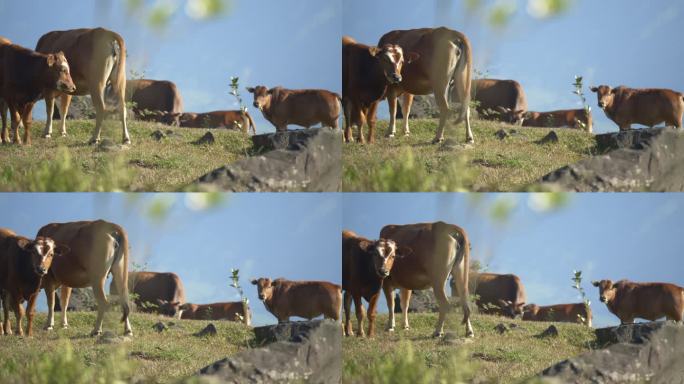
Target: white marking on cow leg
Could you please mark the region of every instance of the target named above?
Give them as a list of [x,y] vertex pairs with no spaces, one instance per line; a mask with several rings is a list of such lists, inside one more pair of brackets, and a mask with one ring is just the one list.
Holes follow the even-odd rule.
[[410,330],[409,324],[408,317],[408,310],[410,302],[410,298],[413,291],[406,289],[400,289],[401,310],[402,308],[403,322],[404,330]]
[[404,136],[410,136],[409,124],[409,120],[410,112],[413,101],[413,95],[408,93],[404,94],[404,102],[402,105],[402,110],[404,114],[403,121]]
[[390,117],[387,135],[388,138],[392,138],[395,137],[396,129],[396,119],[397,99],[396,95],[392,94],[387,96]]
[[62,137],[67,137],[66,126],[66,122],[68,111],[72,96],[65,94],[61,96],[60,101],[61,126],[61,133]]
[[393,332],[395,328],[394,305],[394,290],[386,284],[383,289],[388,307],[388,320],[386,328],[387,331]]
[[45,138],[50,138],[52,131],[52,127],[54,108],[54,97],[45,97],[46,112],[47,116],[46,117],[46,123],[43,136]]
[[466,143],[470,143],[473,144],[474,142],[474,137],[471,129],[470,120],[470,108],[468,107],[467,106],[465,115],[466,135]]
[[44,287],[46,295],[47,300],[48,314],[45,329],[49,331],[54,329],[54,310],[55,292],[54,288],[46,286]]
[[68,309],[72,288],[63,285],[60,290],[60,302],[62,306],[62,327],[67,330],[68,324],[67,315]]
[[120,100],[121,109],[120,112],[120,118],[122,123],[123,133],[123,139],[122,139],[124,144],[131,144],[131,142],[129,132],[127,126],[127,113],[125,105],[125,101],[122,96],[122,100]]

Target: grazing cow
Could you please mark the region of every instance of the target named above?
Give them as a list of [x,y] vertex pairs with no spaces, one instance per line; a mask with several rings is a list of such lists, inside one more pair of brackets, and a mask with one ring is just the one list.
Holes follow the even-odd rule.
[[640,124],[651,127],[663,122],[667,125],[681,128],[684,111],[684,94],[668,89],[637,89],[620,86],[614,89],[606,85],[601,85],[597,87],[590,87],[591,91],[597,93],[598,105],[605,113],[607,117],[616,123],[621,131],[630,129],[632,124]]
[[[183,102],[179,91],[173,82],[164,80],[137,79],[126,81],[126,100],[135,103],[133,110],[137,117],[143,120],[149,119],[154,121],[163,122],[159,117],[164,117],[166,113],[174,114],[183,112]],[[153,112],[162,112],[162,114],[156,114]]]
[[237,110],[223,110],[204,113],[183,113],[178,115],[177,119],[179,127],[198,128],[223,128],[239,130],[247,133],[251,130],[252,134],[256,134],[256,127],[251,116],[247,111]]
[[523,120],[522,125],[528,127],[568,127],[578,129],[585,129],[589,132],[592,132],[592,117],[591,112],[581,108],[582,109],[560,110],[545,112],[537,112],[529,111],[523,114]]
[[369,302],[368,313],[369,325],[368,336],[372,337],[374,333],[377,301],[380,295],[383,279],[388,276],[396,258],[400,258],[411,251],[404,249],[398,249],[394,241],[383,239],[372,241],[357,235],[353,232],[346,230],[342,232],[342,287],[344,291],[345,335],[349,336],[353,334],[351,323],[351,303],[353,298],[358,323],[357,336],[364,336],[364,329],[363,325],[364,313],[362,298]]
[[96,113],[96,123],[89,143],[99,143],[102,125],[106,110],[105,95],[105,89],[109,84],[111,91],[109,95],[116,102],[122,126],[124,144],[130,144],[130,136],[127,128],[125,99],[126,81],[126,50],[123,38],[117,33],[101,28],[47,32],[41,37],[36,46],[36,51],[46,53],[63,51],[71,67],[71,74],[76,87],[76,91],[69,94],[55,91],[44,91],[47,119],[44,134],[46,138],[51,137],[54,103],[56,97],[61,96],[60,114],[62,118],[61,123],[61,135],[66,137],[66,118],[72,95],[83,95],[90,94]]
[[511,274],[479,273],[477,276],[475,293],[478,297],[475,303],[483,313],[494,314],[514,318],[519,315],[523,315],[523,309],[526,300],[526,296],[524,287],[518,276]]
[[13,309],[17,323],[17,335],[23,335],[22,323],[24,314],[23,301],[28,300],[26,310],[28,317],[27,335],[31,337],[35,309],[36,299],[40,291],[42,279],[48,272],[54,256],[67,252],[66,248],[57,246],[53,240],[47,237],[38,237],[34,240],[30,240],[24,237],[16,235],[13,231],[0,227],[0,302],[3,302],[4,324],[0,333],[12,334],[9,317],[9,308]]
[[531,321],[541,321],[560,322],[581,323],[591,327],[592,325],[592,313],[590,308],[583,303],[574,303],[570,304],[559,304],[547,306],[539,306],[535,304],[528,304],[523,307],[523,313],[522,320]]
[[394,44],[389,44],[379,47],[375,47],[359,44],[350,37],[344,36],[342,40],[342,85],[342,96],[345,118],[345,128],[344,137],[346,142],[353,141],[352,125],[358,127],[358,141],[364,143],[362,128],[368,120],[368,143],[374,143],[375,117],[375,111],[379,102],[384,98],[388,85],[397,83],[401,81],[401,71],[405,61],[409,63],[418,59],[418,54],[410,52],[405,55],[401,47]]
[[269,278],[260,278],[251,280],[252,284],[257,286],[259,298],[264,304],[267,310],[277,318],[279,323],[287,322],[291,316],[296,316],[309,319],[322,315],[327,319],[339,320],[342,301],[341,286],[332,283],[320,281],[292,281],[280,278],[273,280]]
[[251,315],[248,305],[240,301],[238,302],[230,302],[206,304],[196,304],[186,303],[180,306],[181,313],[181,319],[204,320],[225,320],[242,322],[247,325],[251,325]]
[[0,106],[3,117],[1,140],[4,144],[9,142],[5,116],[5,104],[9,107],[11,124],[14,136],[13,141],[20,144],[22,141],[18,132],[19,123],[24,123],[24,136],[23,141],[26,145],[31,143],[30,131],[33,106],[42,96],[45,90],[71,92],[75,91],[75,86],[70,75],[69,63],[62,52],[46,54],[36,52],[14,44],[0,44],[0,97],[5,102]]
[[470,244],[466,232],[460,226],[441,222],[400,225],[388,225],[382,228],[379,238],[392,240],[400,247],[406,247],[412,250],[410,254],[396,260],[390,273],[383,283],[383,288],[388,305],[389,315],[387,329],[392,332],[395,326],[393,289],[399,287],[405,329],[409,329],[408,312],[411,290],[432,288],[439,307],[439,316],[434,333],[436,337],[443,335],[443,327],[449,307],[445,286],[449,274],[454,275],[463,313],[463,322],[466,328],[466,336],[471,338],[474,334],[470,321],[468,279]]
[[[101,335],[104,316],[109,304],[105,294],[105,285],[107,276],[111,272],[114,280],[121,293],[120,302],[122,307],[125,335],[132,335],[129,319],[128,259],[129,254],[127,233],[121,226],[101,220],[63,223],[53,223],[43,226],[39,231],[37,236],[48,236],[58,243],[68,246],[70,250],[66,255],[54,259],[49,274],[43,279],[43,287],[46,293],[48,307],[47,330],[52,330],[54,326],[54,306],[55,290],[62,285],[60,302],[63,308],[68,308],[71,289],[91,286],[98,305],[98,313],[94,329],[91,335]],[[67,311],[62,310],[62,327],[68,328]]]
[[338,94],[325,90],[312,89],[294,90],[277,87],[269,89],[263,86],[247,87],[247,91],[252,93],[254,98],[253,105],[261,111],[264,117],[276,127],[276,131],[286,131],[288,123],[308,128],[319,123],[337,130],[340,111],[340,104],[341,98]]
[[408,119],[414,95],[434,94],[436,103],[440,111],[440,121],[433,143],[441,142],[444,138],[444,129],[452,112],[448,98],[452,95],[452,100],[459,103],[458,122],[465,120],[467,143],[475,142],[470,125],[470,109],[469,111],[472,64],[472,58],[470,42],[466,36],[460,32],[441,27],[406,30],[397,30],[386,33],[379,41],[378,46],[393,44],[401,46],[405,52],[416,52],[420,58],[412,63],[407,63],[402,70],[402,81],[389,87],[387,93],[390,115],[388,137],[394,137],[396,130],[395,125],[396,119],[397,97],[404,93],[403,111],[404,115],[404,134],[409,135]]
[[[128,281],[129,293],[136,294],[135,302],[138,309],[144,312],[151,312],[173,317],[180,317],[180,306],[185,303],[185,294],[183,284],[179,276],[171,272],[150,272],[144,271],[138,272],[134,271],[128,273]],[[114,280],[110,283],[110,295],[121,295]]]
[[681,323],[684,315],[684,288],[673,284],[665,283],[641,283],[621,280],[614,283],[610,280],[592,281],[594,286],[599,288],[600,300],[607,305],[609,311],[620,319],[621,325],[633,323],[635,318],[640,318],[652,321],[664,317]]
[[478,102],[476,109],[481,119],[500,120],[510,123],[520,125],[523,120],[523,115],[527,110],[527,103],[525,94],[521,85],[515,80],[477,79],[472,81],[471,90],[471,98]]

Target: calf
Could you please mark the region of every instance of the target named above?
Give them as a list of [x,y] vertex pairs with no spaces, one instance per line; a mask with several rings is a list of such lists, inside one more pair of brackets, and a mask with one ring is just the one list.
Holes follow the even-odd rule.
[[475,293],[477,296],[476,304],[483,313],[494,314],[514,318],[519,315],[523,315],[523,309],[526,299],[525,289],[518,276],[511,274],[479,273],[477,279]]
[[[21,144],[22,141],[18,133],[18,127],[21,122],[24,126],[24,135],[23,142],[27,144],[31,142],[30,131],[32,120],[32,112],[34,104],[41,98],[46,90],[54,90],[64,92],[75,92],[75,86],[70,75],[68,62],[62,52],[46,54],[36,52],[14,44],[0,44],[0,97],[6,102],[10,112],[10,117],[15,143]],[[4,118],[1,136],[1,141],[5,143],[9,142],[7,128]]]
[[251,325],[251,313],[247,304],[241,301],[237,302],[226,302],[206,304],[196,304],[186,303],[180,306],[181,313],[181,319],[204,320],[224,320],[244,322],[247,326]]
[[182,127],[195,128],[223,128],[241,130],[246,133],[250,131],[256,135],[256,128],[253,120],[251,116],[247,111],[237,110],[222,110],[203,113],[183,113],[178,115],[178,125]]
[[663,317],[682,323],[684,308],[684,288],[668,283],[641,283],[621,280],[614,283],[610,280],[592,281],[594,286],[599,288],[600,300],[607,305],[609,311],[618,317],[623,325],[633,323],[635,318],[640,318],[653,321]]
[[630,129],[632,124],[640,124],[651,127],[663,122],[670,126],[681,128],[684,111],[684,94],[668,89],[637,89],[620,86],[614,89],[606,85],[602,85],[598,87],[590,87],[591,91],[597,93],[598,106],[603,109],[607,117],[616,123],[621,131]]
[[332,283],[320,281],[293,281],[282,279],[259,278],[251,280],[252,284],[257,286],[259,298],[264,304],[267,310],[277,318],[279,323],[287,322],[291,316],[296,316],[309,319],[322,315],[328,319],[339,320],[342,301],[341,286]]
[[564,110],[560,110],[545,112],[535,112],[529,111],[523,114],[523,118],[522,125],[529,127],[567,127],[579,129],[585,129],[589,132],[592,132],[592,117],[591,112],[583,109]]
[[547,306],[539,306],[535,304],[528,304],[523,307],[523,320],[532,321],[543,321],[581,323],[591,327],[592,321],[592,313],[590,308],[583,303],[574,303],[570,304],[559,304]]
[[9,310],[11,306],[14,311],[17,323],[17,335],[23,335],[22,321],[25,313],[22,304],[24,300],[28,301],[26,309],[28,317],[27,335],[31,337],[37,295],[40,291],[42,279],[47,273],[50,268],[54,256],[66,252],[65,248],[56,246],[51,238],[38,236],[34,241],[17,235],[11,230],[0,228],[0,300],[2,304],[4,315],[4,324],[3,329],[5,334],[11,334],[11,330],[9,318]]
[[265,118],[275,126],[277,131],[286,131],[288,123],[308,128],[319,123],[337,130],[340,111],[340,104],[341,98],[338,94],[325,90],[311,89],[293,90],[277,87],[269,89],[263,86],[249,87],[246,90],[254,95],[253,105],[260,110]]
[[373,241],[361,237],[350,231],[344,230],[342,234],[342,289],[344,290],[345,336],[353,335],[350,316],[352,298],[354,302],[358,324],[357,336],[364,336],[363,322],[364,318],[364,312],[362,297],[368,301],[369,337],[373,336],[375,327],[376,307],[380,294],[384,278],[388,276],[396,258],[400,258],[405,249],[398,250],[395,242],[391,240],[381,239]]

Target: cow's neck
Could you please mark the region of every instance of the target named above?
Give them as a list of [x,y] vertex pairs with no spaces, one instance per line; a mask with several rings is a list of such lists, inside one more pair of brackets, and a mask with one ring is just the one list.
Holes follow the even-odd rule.
[[26,257],[25,255],[20,255],[18,258],[18,267],[19,273],[21,280],[21,295],[26,299],[28,299],[28,293],[36,291],[39,287],[41,283],[41,277],[35,273],[33,266],[31,262],[30,257]]

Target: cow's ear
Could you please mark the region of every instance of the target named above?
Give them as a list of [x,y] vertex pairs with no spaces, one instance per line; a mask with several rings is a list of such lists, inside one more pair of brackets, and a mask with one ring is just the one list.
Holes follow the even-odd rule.
[[598,287],[600,284],[600,282],[598,281],[592,281],[591,284],[596,287]]
[[55,55],[53,54],[48,54],[47,59],[47,63],[49,67],[51,67],[55,64],[56,60]]
[[404,55],[404,60],[405,58],[406,63],[411,63],[416,61],[420,58],[420,54],[419,54],[415,52],[409,52],[408,54]]
[[254,87],[246,87],[246,90],[250,93],[254,93],[255,89]]
[[358,243],[359,247],[362,251],[367,252],[369,251],[369,247],[371,247],[373,243],[369,241],[363,240]]
[[413,252],[412,248],[404,246],[399,246],[396,251],[395,253],[395,257],[398,258],[402,258],[411,255]]
[[380,48],[373,46],[371,47],[369,47],[368,50],[371,56],[375,57],[381,50]]
[[59,256],[63,256],[69,253],[71,250],[68,246],[61,244],[57,244],[54,253]]
[[23,238],[21,238],[17,240],[17,243],[18,247],[25,251],[30,251],[31,246],[32,244],[30,240]]
[[257,285],[257,280],[256,279],[252,279],[251,282],[252,283],[250,284]]
[[590,86],[589,88],[591,92],[597,92],[598,90],[599,89],[595,86]]

